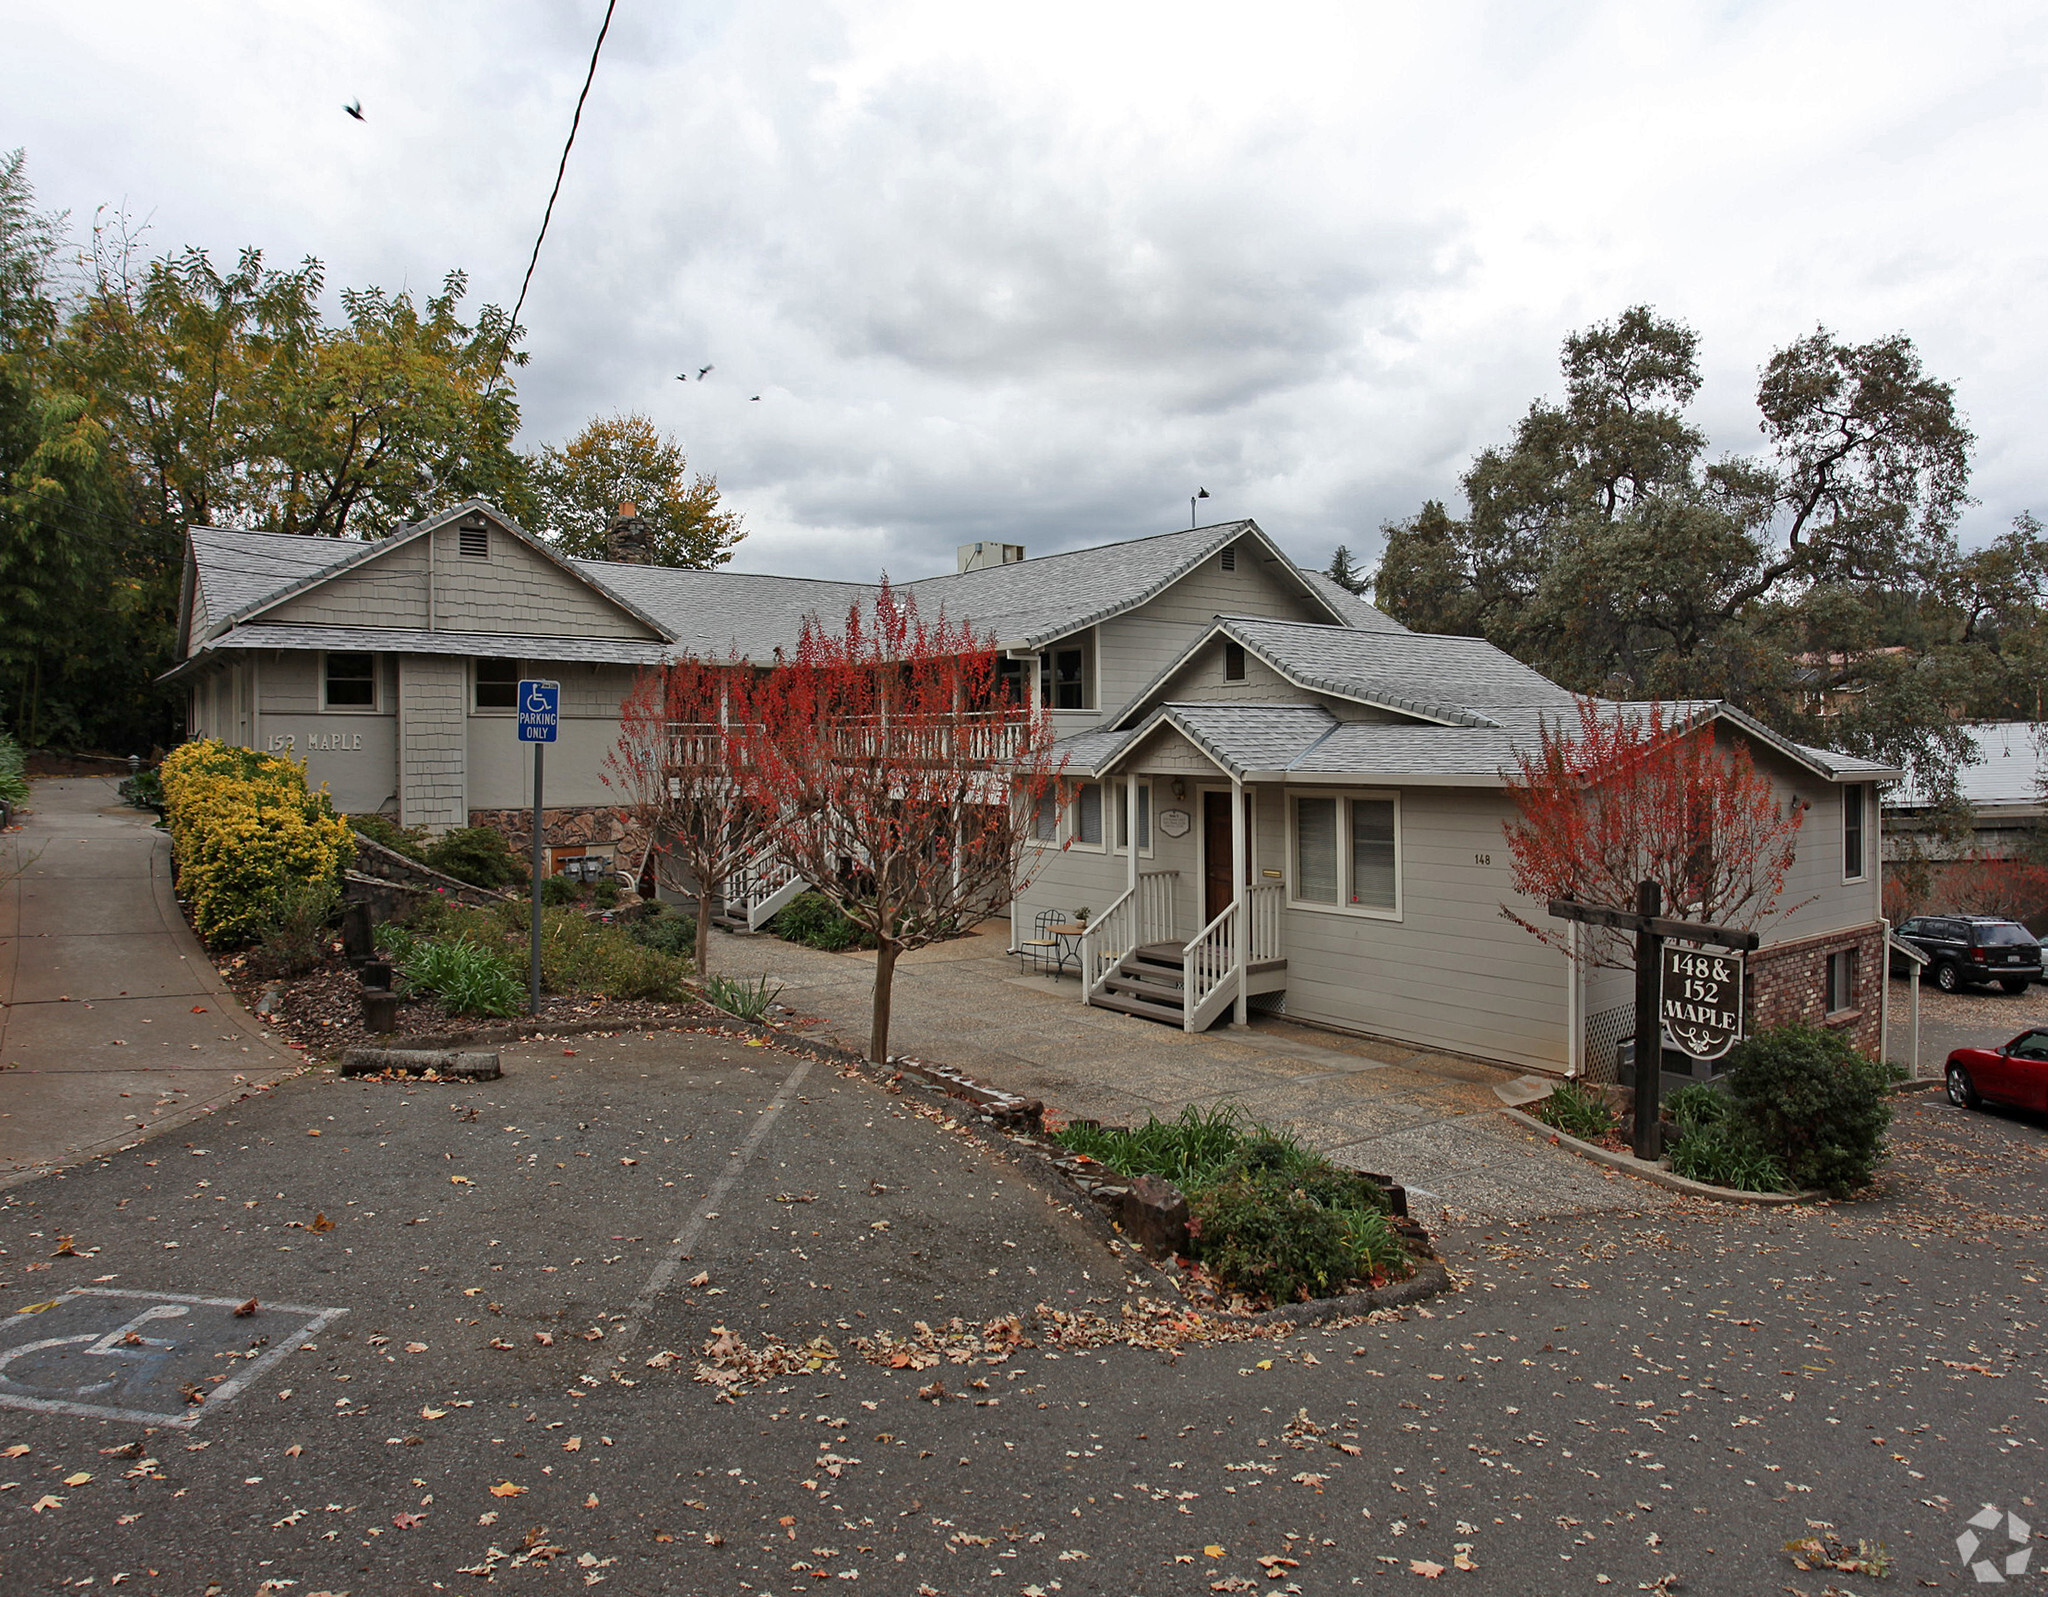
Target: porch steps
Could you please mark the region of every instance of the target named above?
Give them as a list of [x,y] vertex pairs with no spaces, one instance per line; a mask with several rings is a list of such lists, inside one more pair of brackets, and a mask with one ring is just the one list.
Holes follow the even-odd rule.
[[1133,951],[1106,980],[1091,1002],[1096,1006],[1159,1021],[1179,1027],[1185,1022],[1185,979],[1182,948],[1178,944],[1160,943],[1143,946]]

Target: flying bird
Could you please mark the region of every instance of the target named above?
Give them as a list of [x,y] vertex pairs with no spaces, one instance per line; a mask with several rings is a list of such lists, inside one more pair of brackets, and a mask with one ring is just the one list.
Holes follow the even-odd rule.
[[758,401],[763,397],[760,395],[751,396],[751,401]]
[[698,369],[697,376],[698,380],[703,380],[707,374],[715,368],[713,365],[708,364]]
[[358,99],[347,104],[344,108],[347,114],[358,121],[366,121],[360,106],[360,100]]

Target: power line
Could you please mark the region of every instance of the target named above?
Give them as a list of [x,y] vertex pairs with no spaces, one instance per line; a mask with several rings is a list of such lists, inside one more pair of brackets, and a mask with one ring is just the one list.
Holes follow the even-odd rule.
[[585,80],[577,101],[570,130],[562,152],[556,176],[532,250],[519,293],[503,338],[498,362],[492,373],[492,385],[498,379],[509,351],[509,341],[518,325],[518,318],[528,291],[564,178],[567,162],[579,129],[582,112],[589,93],[617,0],[607,0],[606,12],[593,48]]

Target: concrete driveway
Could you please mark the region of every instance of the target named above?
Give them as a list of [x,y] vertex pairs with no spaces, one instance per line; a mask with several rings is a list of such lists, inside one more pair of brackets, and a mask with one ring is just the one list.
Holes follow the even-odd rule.
[[[1184,1106],[1235,1102],[1261,1121],[1292,1129],[1333,1156],[1396,1177],[1420,1195],[1424,1223],[1660,1207],[1669,1197],[1661,1189],[1588,1165],[1505,1122],[1494,1087],[1515,1081],[1517,1072],[1413,1046],[1343,1036],[1271,1019],[1197,1035],[1080,1003],[1077,980],[1021,973],[1005,952],[1007,925],[991,924],[976,935],[919,951],[898,964],[891,1052],[958,1067],[1006,1089],[1042,1098],[1062,1115],[1126,1124],[1177,1114]],[[728,974],[765,972],[785,989],[782,1001],[819,1022],[814,1030],[855,1048],[865,1048],[873,970],[872,953],[824,954],[772,938],[714,935],[712,967]]]
[[61,778],[36,781],[23,827],[0,838],[0,1184],[129,1143],[146,1128],[171,1124],[236,1100],[298,1067],[298,1056],[272,1041],[225,988],[173,899],[169,842],[149,815],[121,804],[112,778]]

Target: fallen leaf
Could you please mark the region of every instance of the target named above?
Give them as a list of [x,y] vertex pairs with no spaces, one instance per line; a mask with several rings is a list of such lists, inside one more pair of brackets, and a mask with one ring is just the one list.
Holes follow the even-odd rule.
[[446,1415],[446,1410],[423,1406],[419,1412],[421,1418],[429,1420],[436,1420]]
[[91,1480],[92,1476],[89,1472],[79,1471],[65,1477],[63,1483],[69,1487],[81,1486]]
[[1479,1566],[1466,1552],[1459,1552],[1454,1555],[1453,1566],[1462,1571],[1476,1570]]
[[409,1353],[422,1353],[428,1350],[428,1345],[420,1342],[408,1342],[405,1350]]
[[572,1436],[562,1443],[563,1451],[578,1452],[582,1450],[582,1439],[578,1436]]
[[309,1137],[318,1137],[322,1135],[322,1131],[316,1128],[314,1129],[308,1129],[306,1133]]
[[630,1166],[637,1165],[638,1159],[627,1157],[622,1157],[619,1162],[623,1166]]
[[536,1331],[533,1335],[535,1342],[544,1346],[552,1346],[554,1342],[552,1334],[542,1331]]
[[514,1484],[507,1480],[489,1488],[490,1494],[500,1498],[509,1498],[527,1493],[528,1488]]
[[335,1223],[327,1218],[324,1213],[316,1212],[315,1218],[307,1228],[316,1233],[325,1233],[335,1228]]
[[47,1508],[57,1508],[62,1506],[63,1498],[49,1494],[45,1494],[32,1505],[32,1511],[39,1514]]
[[391,1523],[396,1527],[402,1529],[409,1529],[414,1528],[423,1523],[426,1517],[423,1513],[411,1512],[401,1512],[392,1516]]
[[286,1456],[291,1457],[297,1457],[302,1456],[304,1450],[301,1444],[294,1443],[285,1450]]
[[57,1306],[61,1300],[49,1300],[25,1306],[15,1312],[23,1314],[41,1313]]
[[587,1497],[583,1506],[587,1508],[595,1508],[599,1506],[599,1499],[597,1494],[592,1491]]
[[942,1401],[948,1394],[941,1381],[936,1381],[919,1389],[917,1396],[921,1399],[934,1402]]
[[14,1458],[27,1455],[31,1450],[27,1444],[14,1444],[0,1451],[0,1457]]
[[454,1175],[449,1178],[450,1184],[465,1185],[474,1185],[473,1179],[460,1175]]
[[708,1271],[700,1271],[688,1280],[686,1285],[693,1288],[702,1287],[710,1283],[711,1277]]
[[235,1317],[251,1317],[258,1311],[258,1300],[253,1297],[237,1307],[232,1311]]
[[1213,1559],[1225,1556],[1226,1549],[1218,1544],[1208,1544],[1202,1550],[1204,1555]]
[[577,1050],[570,1048],[564,1048],[562,1051],[563,1055],[569,1057],[575,1057]]
[[70,1256],[77,1256],[77,1251],[74,1246],[72,1236],[67,1234],[60,1234],[57,1239],[58,1245],[52,1252],[51,1257]]
[[1434,1579],[1440,1578],[1445,1566],[1428,1560],[1420,1559],[1410,1559],[1409,1564],[1410,1572],[1425,1578]]

